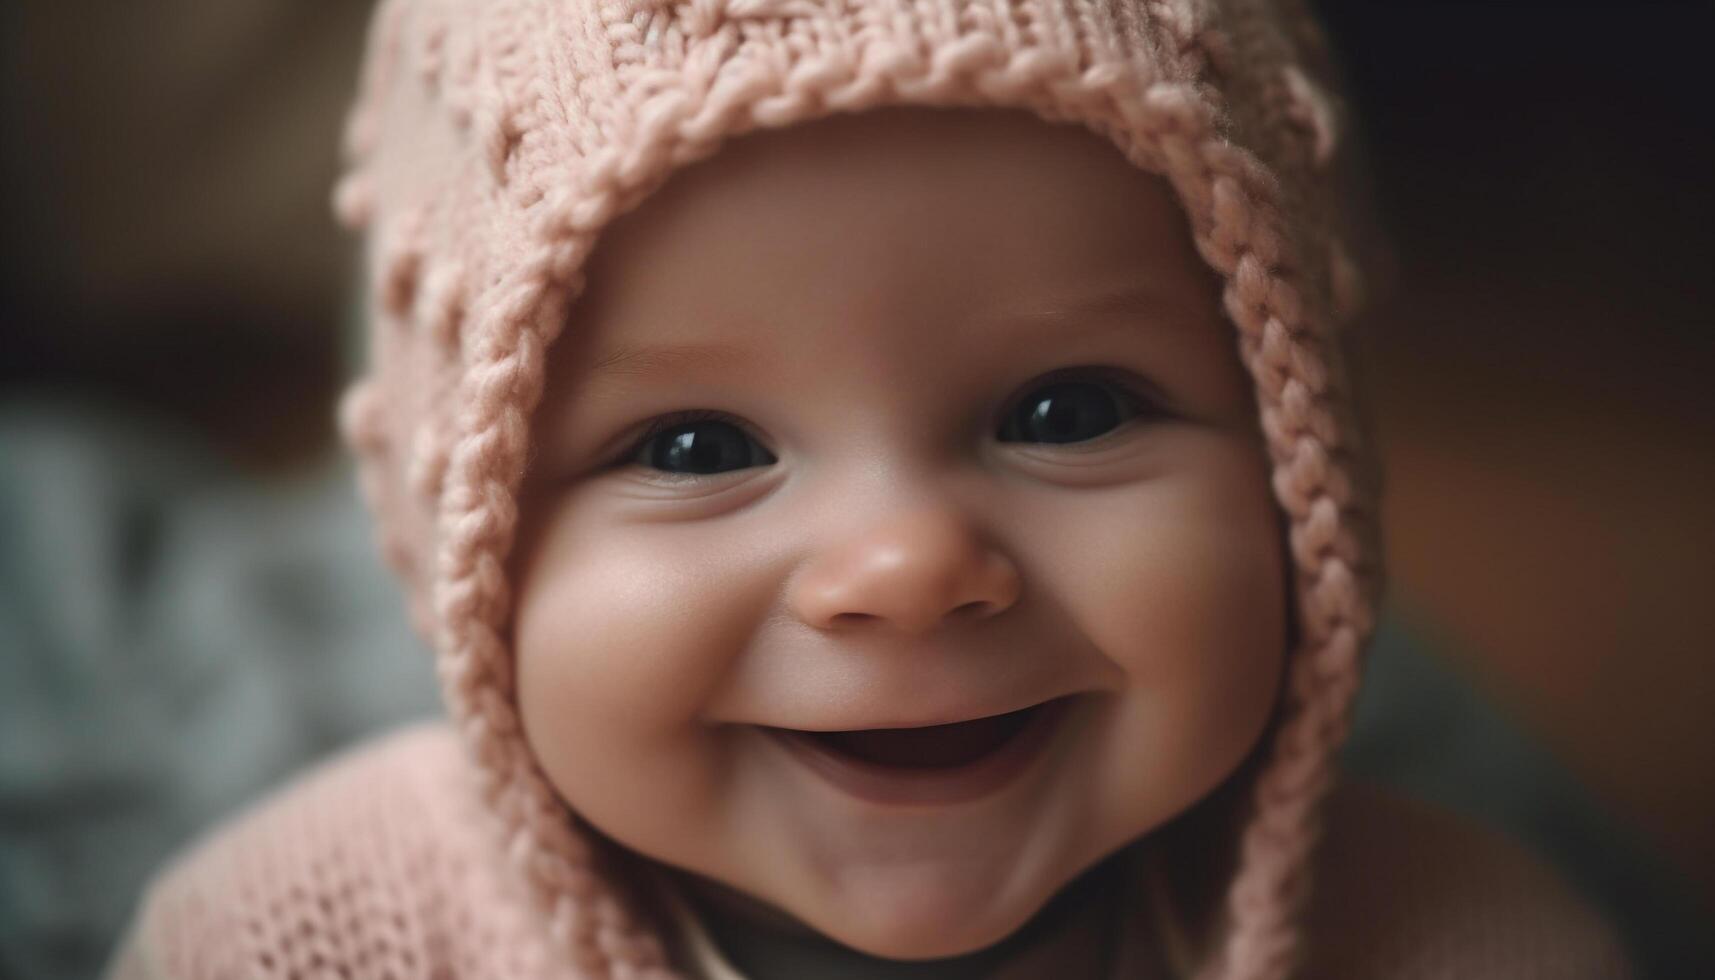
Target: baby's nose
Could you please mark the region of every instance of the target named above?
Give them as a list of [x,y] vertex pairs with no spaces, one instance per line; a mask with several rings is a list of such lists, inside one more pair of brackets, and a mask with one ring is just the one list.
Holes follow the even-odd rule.
[[984,619],[1013,606],[1022,588],[1017,566],[1005,553],[985,540],[964,516],[945,508],[909,510],[868,526],[822,551],[795,577],[790,590],[790,603],[803,621],[820,629],[841,629],[884,624],[915,634],[926,633],[950,618]]

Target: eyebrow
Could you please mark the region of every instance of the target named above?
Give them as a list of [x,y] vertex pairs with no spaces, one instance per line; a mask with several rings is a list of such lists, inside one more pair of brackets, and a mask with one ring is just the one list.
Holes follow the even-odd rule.
[[[1023,329],[1066,326],[1073,321],[1100,321],[1104,328],[1127,324],[1133,317],[1177,323],[1196,320],[1203,312],[1169,292],[1142,280],[1132,279],[1115,286],[1081,292],[1048,302],[1037,303],[991,317],[992,323],[1016,326]],[[1220,313],[1220,298],[1211,297],[1215,313]]]
[[722,343],[687,343],[645,347],[625,346],[617,349],[590,366],[584,377],[585,385],[596,387],[622,379],[678,372],[690,373],[711,368],[728,368],[750,356],[749,349],[737,345]]
[[[1194,318],[1197,313],[1162,290],[1142,281],[1132,280],[1119,286],[1083,292],[1065,299],[1034,303],[1006,312],[983,317],[992,325],[1033,333],[1044,328],[1064,328],[1077,321],[1093,321],[1100,325],[1089,332],[1104,333],[1116,328],[1128,328],[1133,317],[1163,318],[1175,321]],[[590,366],[583,377],[586,392],[629,379],[678,373],[689,374],[733,368],[754,355],[748,347],[718,342],[619,347]]]

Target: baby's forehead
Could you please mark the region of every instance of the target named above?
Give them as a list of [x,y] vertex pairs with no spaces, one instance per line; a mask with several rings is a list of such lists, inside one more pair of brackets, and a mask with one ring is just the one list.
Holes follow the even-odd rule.
[[[962,341],[972,350],[1032,350],[1047,354],[1084,349],[1111,339],[1144,339],[1148,334],[1209,329],[1207,304],[1189,302],[1189,297],[1156,287],[1141,278],[1107,287],[1063,292],[1048,300],[974,304],[960,316],[939,319],[940,330],[893,331],[880,319],[855,319],[838,330],[844,347],[870,347],[902,340],[909,349],[926,355]],[[745,370],[788,372],[794,368],[794,351],[816,348],[814,327],[778,329],[781,321],[769,318],[753,328],[750,322],[702,319],[698,330],[674,332],[650,329],[650,320],[630,319],[613,324],[584,355],[577,374],[579,382],[599,387],[646,379],[706,375]],[[815,366],[849,364],[851,360],[834,357]]]
[[[957,336],[966,323],[1036,322],[1051,330],[1125,304],[1148,320],[1193,310],[1201,316],[1218,307],[1219,280],[1195,251],[1185,216],[1165,180],[1137,169],[1093,133],[1015,113],[990,110],[956,114],[927,127],[919,114],[859,116],[741,139],[676,175],[611,225],[594,246],[569,326],[586,340],[585,368],[614,360],[635,365],[640,348],[704,347],[703,361],[714,364],[719,346],[779,348],[766,342],[769,327],[784,341],[834,331],[850,338],[882,339],[893,325],[905,324],[923,347]],[[990,343],[1012,342],[998,328]]]

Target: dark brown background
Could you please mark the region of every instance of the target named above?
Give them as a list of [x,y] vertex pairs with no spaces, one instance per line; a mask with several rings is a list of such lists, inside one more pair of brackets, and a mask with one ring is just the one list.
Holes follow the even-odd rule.
[[[1397,599],[1445,627],[1456,668],[1542,739],[1715,908],[1715,506],[1715,346],[1709,86],[1709,4],[1322,4],[1348,65],[1375,166],[1382,216],[1397,246],[1398,283],[1365,323],[1371,386],[1390,471],[1387,522]],[[188,421],[257,475],[286,472],[326,451],[342,353],[340,327],[351,252],[325,215],[340,115],[352,84],[366,10],[345,0],[156,1],[36,0],[4,8],[4,268],[0,275],[0,396],[39,387],[84,392]]]
[[1697,4],[1352,4],[1326,5],[1369,133],[1385,217],[1400,253],[1398,290],[1368,318],[1372,379],[1388,466],[1387,530],[1398,593],[1446,625],[1459,668],[1545,740],[1598,795],[1644,831],[1715,907],[1715,432],[1715,295],[1712,172],[1715,144],[1706,70],[1714,7]]

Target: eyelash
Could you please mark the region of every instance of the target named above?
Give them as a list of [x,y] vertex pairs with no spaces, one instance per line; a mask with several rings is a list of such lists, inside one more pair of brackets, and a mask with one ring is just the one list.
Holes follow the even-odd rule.
[[1049,372],[1032,380],[1021,392],[1020,396],[1008,402],[1005,415],[1015,411],[1023,397],[1049,385],[1073,381],[1089,381],[1103,385],[1118,395],[1124,407],[1132,414],[1127,418],[1150,415],[1164,417],[1169,414],[1165,397],[1153,383],[1129,371],[1120,368],[1087,366],[1061,369]]
[[[1003,417],[1016,410],[1022,398],[1046,386],[1071,381],[1090,381],[1102,384],[1118,395],[1128,414],[1118,427],[1088,442],[1100,441],[1138,417],[1153,415],[1159,417],[1166,417],[1165,401],[1152,384],[1126,371],[1118,369],[1085,367],[1053,371],[1033,379],[1018,397],[1008,401]],[[757,438],[749,424],[739,417],[723,411],[710,409],[691,409],[656,416],[635,439],[628,441],[627,448],[614,459],[612,465],[627,466],[651,440],[671,429],[691,423],[713,421],[729,424],[753,439]],[[687,474],[677,474],[661,472],[658,478],[674,481],[693,481],[710,477]]]
[[636,456],[641,449],[654,438],[675,427],[696,422],[717,421],[726,423],[755,438],[748,424],[738,417],[718,410],[694,409],[670,413],[657,417],[649,422],[644,432],[628,444],[629,448],[622,453],[618,461],[622,463]]

